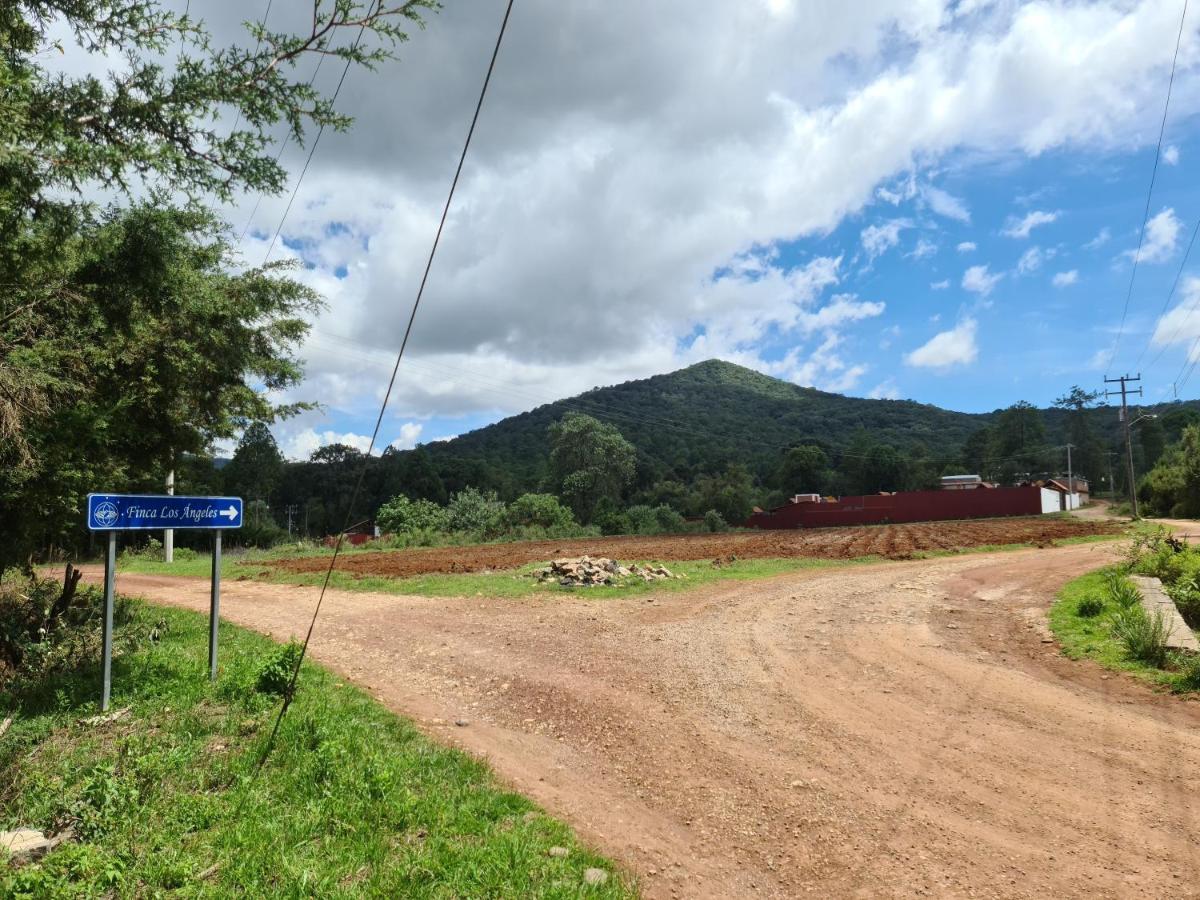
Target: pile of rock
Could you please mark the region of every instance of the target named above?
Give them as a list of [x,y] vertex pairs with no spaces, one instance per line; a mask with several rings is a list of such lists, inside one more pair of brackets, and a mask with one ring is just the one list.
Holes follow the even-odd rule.
[[555,581],[562,586],[585,586],[610,585],[629,577],[639,577],[646,581],[684,577],[674,575],[663,566],[640,566],[636,564],[627,567],[612,559],[603,557],[592,558],[586,555],[576,559],[563,558],[552,561],[550,565],[536,572],[535,576],[540,583]]

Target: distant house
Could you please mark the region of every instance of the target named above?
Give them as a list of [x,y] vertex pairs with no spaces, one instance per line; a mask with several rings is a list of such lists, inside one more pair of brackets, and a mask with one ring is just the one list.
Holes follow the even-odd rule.
[[1043,494],[1043,512],[1072,510],[1078,508],[1088,501],[1088,482],[1084,479],[1078,478],[1070,479],[1061,477],[1048,479],[1038,482]]
[[950,475],[942,476],[940,480],[940,490],[959,490],[976,489],[985,486],[981,476],[977,474],[963,474],[961,475]]
[[823,497],[818,493],[805,493],[801,494],[794,494],[790,500],[791,503],[814,503],[821,502]]

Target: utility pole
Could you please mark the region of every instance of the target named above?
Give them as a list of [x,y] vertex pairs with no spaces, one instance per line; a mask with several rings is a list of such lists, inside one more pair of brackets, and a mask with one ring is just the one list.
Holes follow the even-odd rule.
[[294,504],[290,504],[286,507],[287,521],[287,526],[289,537],[291,537],[293,530],[293,516],[297,511],[297,506]]
[[[163,544],[164,554],[164,561],[167,563],[173,563],[173,529],[164,529],[164,536]],[[167,472],[165,488],[168,495],[174,495],[175,491],[175,471],[173,467]]]
[[[1136,392],[1127,386],[1129,382],[1140,382],[1140,373],[1135,378],[1125,375],[1112,379],[1105,377],[1105,383],[1120,383],[1120,391],[1105,391],[1106,397],[1113,396],[1119,393],[1121,397],[1121,407],[1120,420],[1123,426],[1126,453],[1129,494],[1133,518],[1138,518],[1138,512],[1132,450],[1130,421],[1128,411],[1127,396]],[[1142,396],[1142,386],[1135,389],[1138,396]]]

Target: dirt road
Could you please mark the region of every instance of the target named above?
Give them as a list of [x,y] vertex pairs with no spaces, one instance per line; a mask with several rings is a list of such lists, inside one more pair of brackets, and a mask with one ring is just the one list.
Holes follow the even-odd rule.
[[[583,837],[631,867],[651,897],[1106,896],[1200,897],[1200,806],[1195,797],[1200,767],[1200,704],[1155,694],[1132,680],[1062,658],[1046,637],[1043,614],[1062,581],[1108,562],[1113,546],[1090,544],[809,572],[646,599],[589,602],[586,596],[520,600],[451,600],[330,592],[312,646],[314,655],[429,731],[488,759],[507,781],[574,825]],[[303,630],[315,596],[312,589],[235,581],[226,585],[221,610],[232,620],[284,639]],[[206,609],[207,582],[121,575],[120,590],[196,609]]]

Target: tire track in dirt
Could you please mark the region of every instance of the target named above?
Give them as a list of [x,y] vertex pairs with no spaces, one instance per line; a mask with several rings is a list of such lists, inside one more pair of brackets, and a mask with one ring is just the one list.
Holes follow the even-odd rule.
[[[1028,611],[1045,611],[1062,581],[1110,561],[1114,546],[1092,544],[803,572],[755,582],[716,584],[685,593],[603,602],[572,595],[550,600],[426,599],[330,591],[312,646],[315,657],[358,682],[434,735],[483,756],[515,787],[573,823],[583,837],[635,870],[653,897],[852,896],[1197,897],[1200,831],[1189,780],[1200,770],[1200,704],[1151,693],[1144,685],[1059,656]],[[243,582],[227,584],[222,608],[231,619],[282,638],[301,630],[314,596],[313,589]],[[120,589],[199,609],[207,607],[206,582],[120,575]]]

